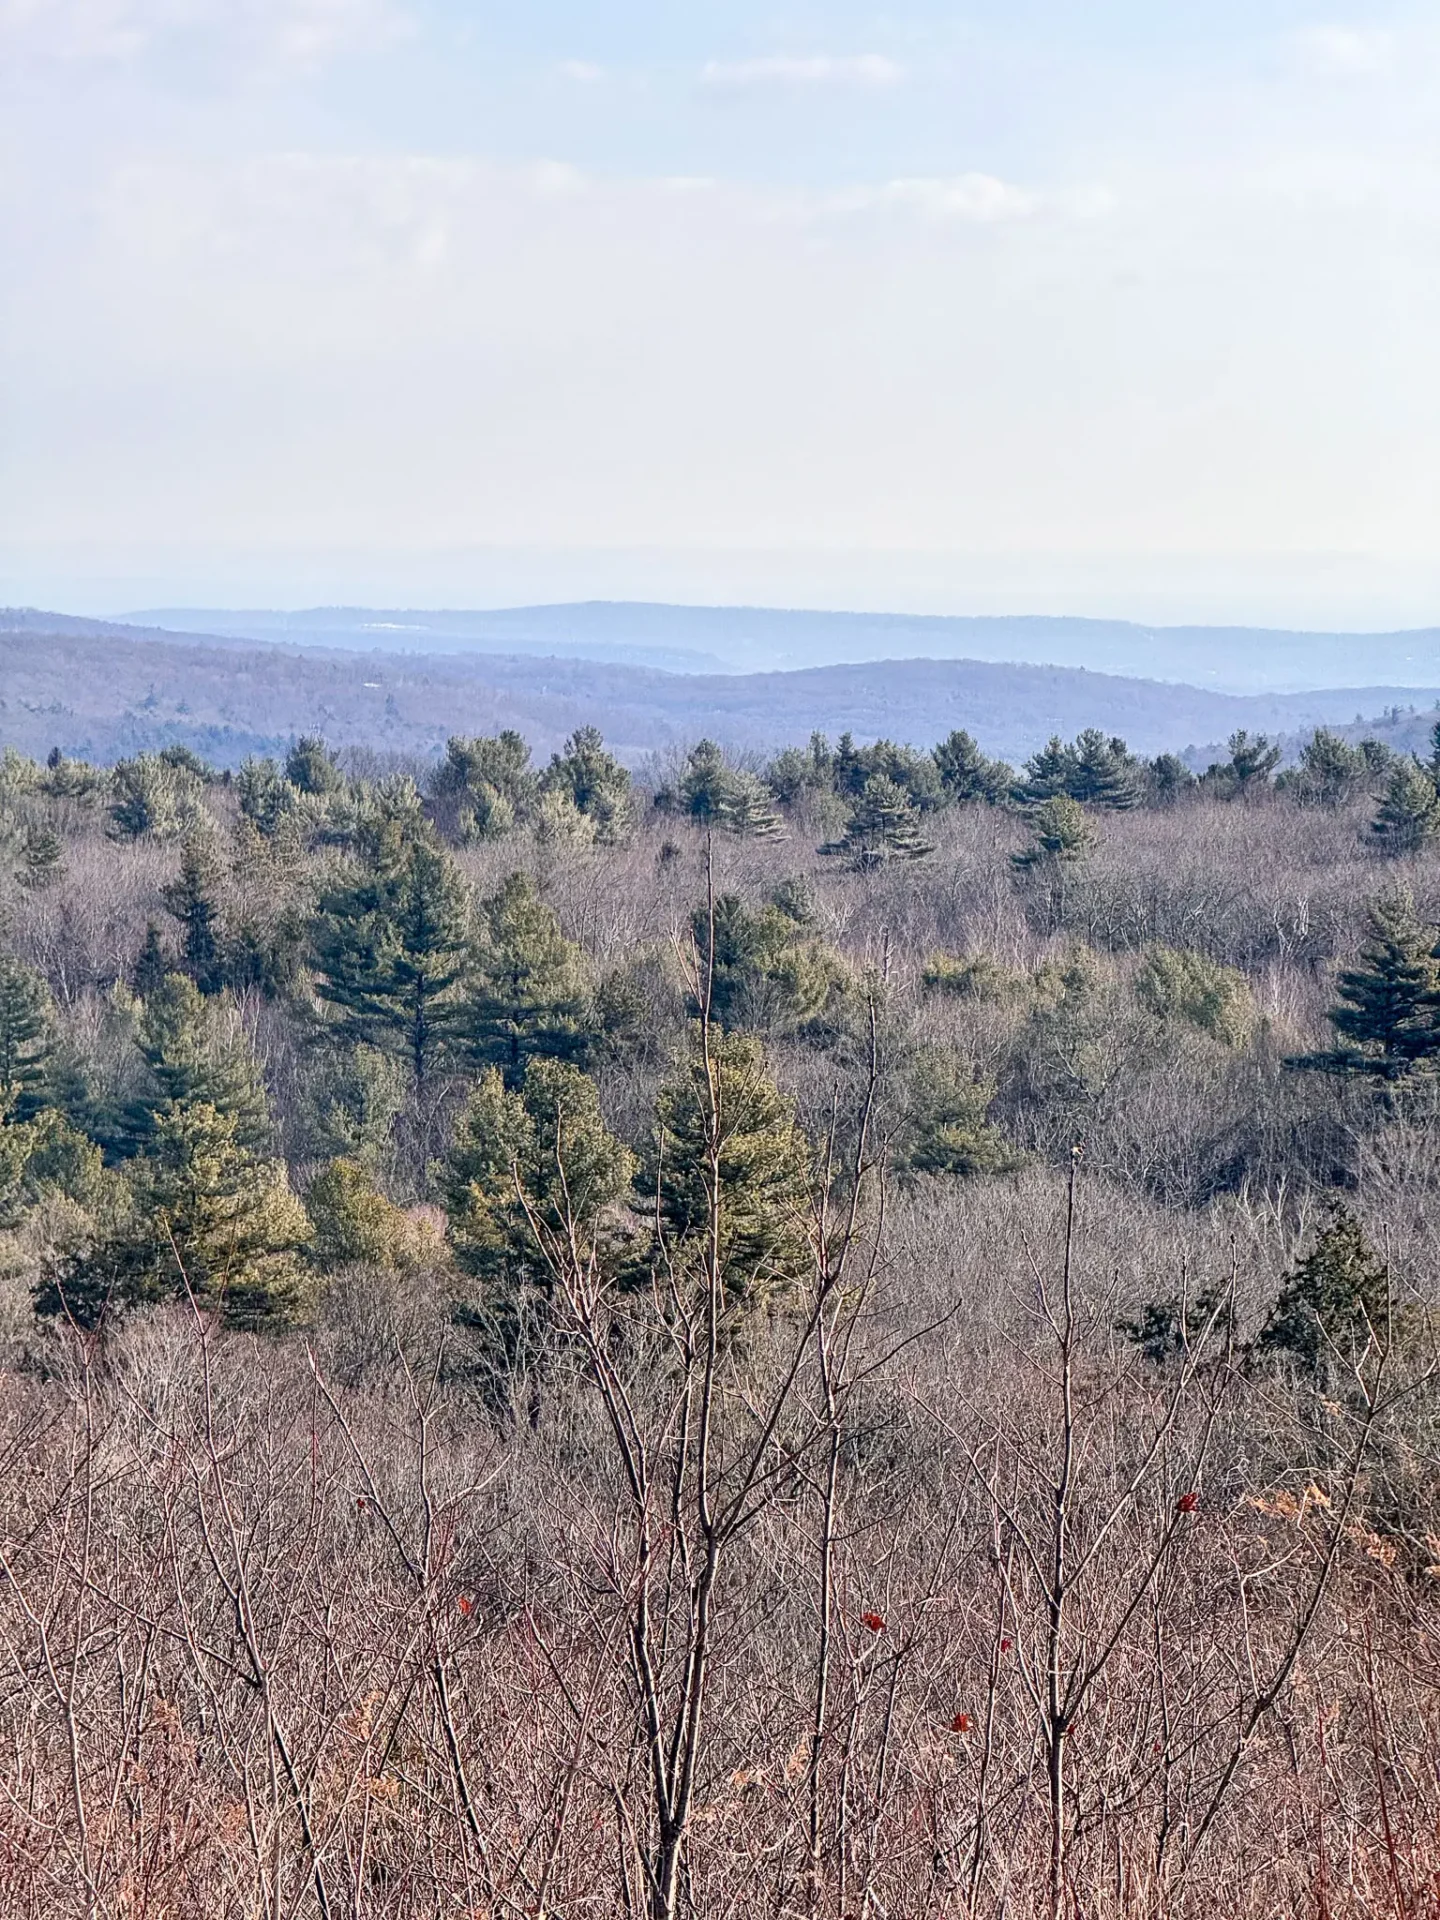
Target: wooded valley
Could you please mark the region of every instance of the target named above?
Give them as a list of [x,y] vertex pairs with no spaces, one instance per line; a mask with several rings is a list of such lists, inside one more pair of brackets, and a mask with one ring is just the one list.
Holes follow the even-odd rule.
[[438,767],[331,752],[319,737],[226,773],[179,746],[103,766],[9,751],[0,765],[0,1915],[9,1917],[554,1916],[1410,1916],[1433,1911],[1440,1885],[1440,729],[1418,754],[1316,732],[1296,763],[1242,731],[1205,775],[1092,730],[1009,768],[956,732],[932,751],[823,739],[744,766],[703,740],[641,785],[584,726],[541,766],[518,733],[452,739]]

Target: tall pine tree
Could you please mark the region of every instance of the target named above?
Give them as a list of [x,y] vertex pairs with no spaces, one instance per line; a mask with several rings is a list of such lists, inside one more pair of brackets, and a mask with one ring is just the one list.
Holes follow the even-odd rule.
[[1341,971],[1337,979],[1341,1004],[1328,1016],[1337,1033],[1349,1044],[1330,1051],[1297,1057],[1288,1063],[1298,1067],[1365,1076],[1388,1082],[1404,1081],[1422,1064],[1440,1057],[1440,968],[1435,929],[1419,921],[1410,893],[1402,890],[1381,897],[1370,908],[1368,935],[1356,966]]
[[463,1014],[463,1042],[469,1058],[480,1067],[498,1066],[508,1089],[519,1089],[531,1059],[583,1060],[592,1036],[587,971],[580,947],[565,937],[553,912],[540,897],[530,876],[516,871],[481,908],[472,979]]

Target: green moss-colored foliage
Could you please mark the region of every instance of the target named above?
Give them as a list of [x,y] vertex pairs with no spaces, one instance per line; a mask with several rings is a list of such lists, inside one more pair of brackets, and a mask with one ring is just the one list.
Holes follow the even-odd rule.
[[532,817],[539,796],[539,781],[530,764],[530,747],[518,733],[508,729],[497,736],[472,738],[452,737],[447,744],[446,757],[436,775],[433,789],[441,821],[454,837],[464,841],[498,839]]
[[1000,1004],[1020,998],[1028,991],[1029,982],[1026,976],[1005,967],[991,955],[981,952],[963,955],[954,955],[940,951],[930,955],[922,970],[922,984],[931,990],[983,1003]]
[[1257,1344],[1260,1353],[1288,1360],[1310,1375],[1329,1377],[1348,1374],[1360,1357],[1377,1344],[1384,1347],[1407,1328],[1409,1316],[1396,1310],[1387,1263],[1371,1248],[1357,1219],[1339,1205],[1311,1248],[1288,1274]]
[[1257,1016],[1252,994],[1243,975],[1194,951],[1152,946],[1146,953],[1136,976],[1135,991],[1140,1003],[1159,1020],[1182,1022],[1201,1030],[1228,1047],[1244,1047],[1254,1031]]
[[594,1083],[572,1065],[557,1059],[530,1061],[519,1090],[508,1090],[499,1071],[491,1069],[476,1089],[459,1124],[444,1180],[444,1199],[457,1264],[479,1282],[490,1306],[518,1289],[549,1290],[554,1272],[550,1255],[561,1242],[583,1261],[609,1262],[617,1245],[617,1207],[628,1195],[635,1168],[634,1156],[605,1128]]
[[554,754],[540,782],[542,793],[568,799],[578,814],[592,824],[597,838],[604,844],[620,839],[630,823],[632,806],[630,773],[604,747],[602,735],[595,727],[582,727],[569,737],[561,753]]
[[99,1112],[91,1123],[100,1142],[123,1157],[149,1147],[162,1114],[176,1105],[209,1104],[235,1124],[237,1138],[248,1151],[267,1151],[272,1137],[268,1104],[254,1055],[229,1003],[205,1000],[189,977],[171,973],[133,1015],[134,1042],[139,1055],[140,1079],[119,1111]]
[[1430,771],[1411,760],[1399,760],[1390,772],[1383,797],[1372,825],[1372,833],[1386,852],[1398,855],[1414,854],[1440,840],[1440,794]]
[[53,1046],[53,1009],[48,987],[39,975],[14,959],[0,957],[0,1120],[7,1122],[25,1121],[39,1109]]
[[1391,1083],[1406,1080],[1419,1067],[1440,1058],[1440,960],[1434,927],[1419,921],[1411,895],[1403,889],[1382,896],[1370,906],[1368,934],[1357,966],[1341,971],[1337,979],[1341,1004],[1331,1011],[1330,1020],[1344,1044],[1330,1051],[1297,1057],[1291,1065],[1370,1077]]
[[329,1009],[332,1032],[353,1043],[363,1043],[403,1058],[418,1089],[451,1055],[459,1034],[463,985],[469,964],[469,899],[463,883],[444,854],[423,843],[412,843],[390,867],[363,872],[324,893],[311,935],[317,991]]
[[399,1271],[412,1263],[416,1239],[409,1216],[377,1188],[369,1171],[354,1160],[334,1158],[314,1177],[305,1193],[305,1207],[311,1227],[311,1259],[325,1273],[349,1265],[366,1265]]
[[807,905],[792,892],[785,892],[754,909],[736,895],[722,895],[715,900],[713,949],[709,910],[700,908],[691,916],[702,990],[708,987],[712,1016],[725,1026],[763,1026],[793,1031],[809,1027],[822,1019],[845,990],[849,975],[838,957],[823,944],[810,924]]
[[1020,1164],[1020,1158],[1001,1132],[990,1124],[987,1115],[995,1094],[994,1083],[977,1078],[970,1063],[949,1049],[931,1048],[916,1063],[909,1076],[903,1124],[895,1153],[896,1169],[906,1175],[948,1175],[966,1177],[1006,1172]]
[[933,758],[945,801],[955,804],[1003,804],[1009,797],[1014,784],[1014,770],[1006,763],[988,759],[968,732],[958,729],[933,749]]
[[159,755],[146,754],[120,762],[111,771],[109,813],[111,830],[118,839],[135,839],[148,836],[164,839],[180,838],[194,828],[200,817],[203,780],[190,768]]
[[481,907],[470,990],[463,1011],[463,1040],[468,1057],[481,1067],[499,1066],[508,1087],[518,1089],[533,1058],[583,1059],[594,1036],[587,969],[581,949],[565,937],[552,910],[543,902],[528,874],[516,872]]
[[754,1303],[791,1286],[809,1269],[812,1167],[809,1146],[795,1120],[793,1105],[774,1085],[758,1038],[711,1031],[708,1060],[697,1030],[683,1065],[661,1089],[657,1102],[657,1125],[638,1189],[638,1205],[655,1222],[654,1271],[703,1283],[708,1273],[712,1231],[718,1246],[718,1280],[727,1303]]
[[315,736],[303,736],[298,739],[287,757],[284,770],[286,781],[301,794],[323,797],[339,792],[344,786],[344,777],[323,739]]
[[867,870],[899,860],[918,860],[934,852],[934,845],[922,837],[918,813],[906,789],[883,772],[870,775],[852,807],[851,815],[841,839],[821,847],[822,854],[843,855],[856,870]]
[[236,1118],[203,1101],[170,1104],[157,1116],[147,1148],[130,1171],[131,1203],[123,1220],[83,1252],[59,1261],[37,1293],[37,1309],[93,1327],[113,1311],[191,1297],[202,1310],[220,1313],[230,1325],[255,1329],[284,1327],[303,1315],[309,1300],[309,1272],[302,1255],[310,1239],[310,1224],[280,1162],[258,1156],[243,1144]]
[[1079,802],[1066,794],[1061,794],[1037,804],[1028,821],[1032,842],[1031,846],[1012,856],[1014,865],[1021,870],[1077,862],[1095,845],[1096,837]]

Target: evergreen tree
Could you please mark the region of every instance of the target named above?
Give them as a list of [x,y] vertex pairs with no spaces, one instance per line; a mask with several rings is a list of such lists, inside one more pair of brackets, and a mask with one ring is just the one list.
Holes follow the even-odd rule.
[[226,983],[226,966],[220,926],[220,911],[216,894],[219,879],[218,866],[209,838],[194,833],[184,841],[179,877],[161,889],[162,901],[181,927],[181,959],[183,967],[204,994],[219,993]]
[[518,1090],[508,1090],[498,1069],[490,1069],[476,1089],[456,1131],[443,1188],[452,1245],[460,1268],[480,1282],[488,1306],[502,1310],[523,1291],[549,1292],[552,1274],[545,1247],[574,1238],[582,1258],[610,1258],[618,1244],[616,1210],[627,1196],[635,1169],[634,1156],[605,1128],[594,1083],[574,1066],[556,1059],[532,1058]]
[[1125,741],[1117,736],[1106,737],[1099,729],[1087,729],[1078,736],[1072,750],[1073,760],[1067,793],[1082,804],[1118,811],[1131,809],[1139,803],[1140,763],[1130,754]]
[[25,830],[22,841],[18,877],[19,884],[28,891],[38,893],[46,890],[64,876],[65,866],[61,840],[53,830],[44,826],[30,826]]
[[209,1105],[234,1124],[237,1139],[246,1150],[262,1154],[271,1144],[271,1123],[265,1089],[249,1044],[230,1006],[216,999],[204,999],[193,981],[183,974],[169,973],[140,1009],[136,1038],[145,1073],[144,1082],[114,1124],[102,1117],[95,1122],[100,1143],[123,1155],[147,1149],[166,1111],[183,1106]]
[[0,958],[0,1121],[17,1124],[30,1119],[43,1103],[41,1096],[52,1051],[52,1005],[48,987],[37,973],[10,957]]
[[602,735],[595,727],[581,727],[566,742],[562,753],[552,755],[551,763],[540,781],[543,791],[567,796],[579,813],[595,823],[597,835],[604,842],[618,838],[629,822],[631,775],[604,747]]
[[885,773],[871,774],[854,805],[842,839],[821,847],[822,854],[845,854],[857,869],[866,870],[896,859],[920,859],[934,851],[933,844],[922,839],[917,817],[906,792]]
[[795,1121],[793,1107],[771,1080],[760,1041],[752,1036],[710,1030],[708,1051],[698,1030],[682,1069],[662,1087],[657,1103],[657,1128],[639,1188],[639,1203],[656,1222],[657,1236],[653,1257],[660,1272],[701,1278],[708,1270],[712,1234],[718,1246],[718,1281],[727,1304],[753,1303],[794,1284],[810,1267],[811,1173],[810,1148]]
[[344,787],[344,777],[323,739],[316,736],[302,736],[295,743],[287,757],[284,772],[285,780],[301,794],[322,797],[338,792]]
[[376,1188],[370,1172],[352,1159],[335,1158],[315,1176],[305,1194],[305,1207],[311,1226],[311,1256],[318,1269],[327,1273],[344,1266],[361,1265],[397,1270],[411,1264],[417,1241],[409,1216]]
[[966,1177],[1007,1172],[1020,1164],[1019,1156],[986,1116],[995,1093],[994,1084],[977,1078],[969,1064],[949,1049],[931,1049],[920,1059],[910,1077],[904,1125],[895,1152],[896,1167],[904,1175],[950,1175]]
[[141,1001],[148,1001],[163,988],[166,976],[174,970],[172,962],[163,945],[158,927],[153,920],[147,923],[146,937],[131,970],[131,984],[136,995]]
[[332,889],[322,898],[312,940],[318,994],[333,1010],[333,1031],[353,1042],[362,1042],[405,1058],[417,1089],[422,1088],[452,1048],[460,1013],[460,991],[468,966],[468,901],[464,885],[445,856],[426,844],[411,844],[397,866]]
[[299,1317],[308,1300],[307,1270],[301,1256],[311,1234],[305,1211],[291,1190],[282,1163],[260,1157],[243,1142],[237,1118],[202,1100],[169,1103],[159,1115],[146,1151],[131,1169],[132,1204],[125,1219],[90,1248],[59,1263],[36,1294],[39,1312],[64,1314],[84,1326],[97,1326],[109,1310],[193,1297],[202,1308],[221,1312],[231,1325],[255,1329],[283,1327]]
[[767,838],[776,836],[782,828],[765,784],[750,772],[730,767],[721,749],[712,741],[702,740],[689,753],[680,779],[674,788],[662,790],[655,798],[659,810],[677,813],[707,830],[728,832],[738,837]]
[[1385,1347],[1399,1330],[1387,1264],[1370,1247],[1358,1221],[1343,1207],[1335,1206],[1329,1223],[1318,1235],[1314,1246],[1287,1276],[1257,1345],[1261,1353],[1292,1360],[1308,1373],[1318,1376],[1349,1375],[1356,1359],[1374,1342]]
[[1413,853],[1440,839],[1440,796],[1434,780],[1423,767],[1412,761],[1400,760],[1390,773],[1384,797],[1372,825],[1372,831],[1385,850],[1399,855]]
[[705,906],[692,915],[692,932],[698,955],[701,980],[707,984],[711,1015],[725,1027],[749,1024],[781,1025],[792,1030],[818,1020],[845,981],[843,963],[816,938],[803,905],[786,893],[752,911],[740,897],[727,894],[716,897],[713,916]]
[[1027,849],[1012,856],[1013,864],[1020,869],[1072,863],[1082,858],[1095,844],[1095,837],[1080,803],[1067,795],[1061,794],[1038,805],[1029,820],[1033,844]]
[[1007,799],[1014,783],[1013,770],[1005,763],[988,759],[968,732],[960,730],[953,732],[932,751],[943,792],[949,801],[957,804],[980,803],[999,806]]
[[1271,777],[1281,761],[1282,749],[1262,733],[1252,737],[1244,728],[1233,732],[1226,743],[1230,757],[1226,762],[1213,763],[1207,771],[1206,781],[1228,797],[1246,797],[1269,788]]
[[582,1060],[591,1041],[587,971],[580,948],[565,937],[552,910],[541,900],[529,875],[516,871],[482,907],[471,990],[464,1009],[464,1045],[478,1066],[498,1066],[509,1089],[520,1088],[530,1059]]
[[241,816],[265,840],[274,839],[298,807],[298,789],[281,773],[274,759],[250,757],[243,763],[236,780]]
[[1243,975],[1197,952],[1156,946],[1147,951],[1136,977],[1136,998],[1160,1020],[1182,1021],[1207,1033],[1228,1047],[1240,1047],[1247,1043],[1257,1022],[1253,997]]
[[792,807],[804,793],[832,791],[834,786],[834,757],[825,734],[814,732],[807,748],[788,748],[777,754],[766,769],[765,780],[770,791],[782,806]]
[[150,834],[158,838],[176,838],[193,829],[199,818],[202,782],[188,767],[176,765],[157,755],[145,755],[117,763],[111,772],[110,820],[112,833],[119,839],[136,839]]
[[1343,805],[1361,792],[1370,774],[1370,767],[1365,754],[1360,748],[1352,747],[1331,730],[1322,727],[1316,729],[1301,751],[1296,767],[1281,775],[1277,783],[1303,803],[1333,808]]
[[1437,956],[1435,929],[1419,922],[1410,893],[1403,890],[1380,898],[1370,909],[1369,932],[1356,967],[1341,971],[1337,981],[1342,1004],[1330,1013],[1331,1024],[1349,1045],[1329,1052],[1298,1057],[1287,1064],[1299,1067],[1363,1075],[1390,1082],[1406,1080],[1420,1064],[1440,1056],[1440,960]]
[[449,828],[461,839],[498,839],[534,814],[540,784],[530,764],[530,749],[521,735],[508,729],[497,736],[467,739],[456,736],[448,740],[445,761],[436,774],[433,791]]
[[1030,758],[1024,765],[1024,779],[1019,788],[1019,797],[1028,804],[1039,804],[1063,796],[1072,796],[1071,791],[1077,776],[1077,756],[1074,748],[1065,744],[1056,734],[1050,738],[1045,747]]
[[1145,779],[1150,793],[1159,805],[1172,805],[1182,794],[1194,789],[1197,783],[1195,775],[1182,759],[1175,754],[1167,753],[1155,757],[1145,770]]

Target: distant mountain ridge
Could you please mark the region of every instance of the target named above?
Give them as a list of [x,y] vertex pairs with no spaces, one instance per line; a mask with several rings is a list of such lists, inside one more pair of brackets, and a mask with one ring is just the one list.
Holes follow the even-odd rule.
[[741,673],[920,658],[1066,667],[1182,683],[1229,693],[1304,692],[1351,686],[1440,684],[1440,628],[1374,633],[1333,633],[1241,627],[1151,626],[1123,621],[1050,616],[965,616],[883,614],[628,602],[588,602],[468,611],[333,607],[291,612],[156,608],[124,617],[148,628],[282,643],[429,653],[460,651],[550,655],[690,673]]
[[1087,725],[1124,735],[1137,752],[1203,749],[1240,727],[1294,738],[1319,725],[1364,724],[1400,745],[1422,737],[1425,713],[1440,702],[1438,687],[1382,685],[1248,696],[1074,668],[961,660],[878,661],[761,674],[680,674],[590,659],[461,652],[422,654],[249,643],[227,636],[187,636],[28,610],[0,614],[0,740],[30,754],[61,750],[101,761],[178,741],[223,765],[236,765],[248,753],[276,753],[302,732],[322,732],[333,744],[431,758],[450,736],[515,728],[544,756],[580,725],[598,725],[619,754],[632,763],[710,735],[736,750],[762,752],[805,741],[812,730],[853,733],[863,742],[884,735],[924,748],[962,726],[989,752],[1019,763],[1055,733],[1070,737]]

